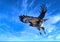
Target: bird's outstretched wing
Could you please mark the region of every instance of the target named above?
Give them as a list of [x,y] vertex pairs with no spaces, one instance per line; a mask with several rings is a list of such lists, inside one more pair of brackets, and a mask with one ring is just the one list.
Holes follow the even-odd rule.
[[23,16],[19,16],[20,21],[23,22],[28,23],[26,22],[32,23],[38,20],[38,19],[35,18],[37,17],[29,16],[21,15]]
[[41,7],[41,12],[38,18],[43,19],[45,15],[45,14],[47,11],[46,6],[44,5],[42,6]]

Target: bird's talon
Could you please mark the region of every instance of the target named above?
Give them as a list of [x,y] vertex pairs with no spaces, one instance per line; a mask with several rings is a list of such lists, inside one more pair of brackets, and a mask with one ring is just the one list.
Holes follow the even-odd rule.
[[41,31],[40,34],[41,35],[42,35]]

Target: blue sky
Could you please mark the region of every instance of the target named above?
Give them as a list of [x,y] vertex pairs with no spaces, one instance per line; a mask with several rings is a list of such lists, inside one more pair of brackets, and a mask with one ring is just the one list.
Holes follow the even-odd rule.
[[[0,41],[60,41],[60,0],[0,0]],[[39,7],[43,4],[45,4],[47,7],[47,12],[45,16],[45,18],[49,18],[48,19],[43,25],[45,26],[46,30],[46,36],[45,34],[41,35],[39,34],[38,30],[34,27],[29,26],[28,22],[27,24],[23,23],[20,21],[18,16],[21,15],[35,16],[38,17],[38,14],[39,16],[41,9],[40,11],[41,7]]]

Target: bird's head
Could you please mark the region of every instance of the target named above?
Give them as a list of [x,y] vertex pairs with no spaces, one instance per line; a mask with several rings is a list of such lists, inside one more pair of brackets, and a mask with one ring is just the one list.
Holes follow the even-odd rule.
[[20,15],[19,17],[20,21],[24,22],[23,21],[23,20],[25,17],[25,15]]

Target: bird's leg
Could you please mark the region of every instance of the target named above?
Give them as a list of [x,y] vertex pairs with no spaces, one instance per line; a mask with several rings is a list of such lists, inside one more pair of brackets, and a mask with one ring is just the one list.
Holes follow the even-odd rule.
[[39,31],[40,35],[42,35],[41,31],[40,33]]
[[41,27],[44,32],[44,34],[46,34],[45,29],[45,27]]
[[40,31],[40,27],[36,28],[39,30],[40,35],[42,35],[42,33]]

